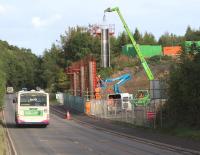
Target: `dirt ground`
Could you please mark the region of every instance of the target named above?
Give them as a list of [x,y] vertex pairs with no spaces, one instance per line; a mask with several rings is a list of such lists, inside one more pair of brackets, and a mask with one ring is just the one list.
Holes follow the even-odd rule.
[[[132,94],[139,89],[150,89],[150,82],[143,68],[141,67],[136,68],[138,69],[131,67],[127,67],[122,70],[124,71],[118,71],[117,73],[113,74],[111,78],[115,78],[127,73],[131,75],[131,80],[128,80],[124,85],[120,86],[120,90],[123,92],[127,92]],[[157,80],[166,76],[166,72],[169,72],[169,69],[170,65],[168,64],[163,63],[158,65],[150,66],[152,71],[155,78],[155,80]],[[115,81],[117,82],[107,83],[107,89],[104,90],[104,92],[108,92],[113,91],[113,85],[120,81]]]

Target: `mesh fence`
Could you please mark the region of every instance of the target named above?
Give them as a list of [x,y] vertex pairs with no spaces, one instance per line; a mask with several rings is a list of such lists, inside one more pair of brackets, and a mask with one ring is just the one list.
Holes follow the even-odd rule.
[[127,102],[131,103],[131,109],[124,108],[124,104],[127,104],[121,101],[123,100],[116,99],[118,100],[113,100],[113,104],[112,102],[111,104],[109,100],[91,100],[90,104],[91,104],[90,110],[90,114],[98,118],[102,118],[129,123],[133,124],[137,126],[142,126],[155,128],[156,126],[156,118],[159,116],[156,116],[157,111],[161,111],[160,110],[161,105],[166,101],[161,100],[157,100],[150,103],[149,105],[145,106],[136,106],[132,103],[134,103],[134,100],[130,100]]
[[[144,95],[146,93],[145,97],[143,99],[139,99],[138,100],[137,95],[133,95],[130,97],[126,97],[125,101],[123,96],[119,99],[120,98],[115,98],[109,99],[108,95],[108,93],[106,98],[96,100],[94,96],[88,95],[93,93],[87,93],[89,92],[84,93],[87,94],[81,97],[79,96],[74,96],[67,94],[64,95],[64,105],[69,108],[73,109],[80,112],[86,112],[86,102],[88,101],[90,105],[89,106],[89,113],[86,113],[93,116],[97,118],[101,118],[106,119],[123,122],[129,123],[138,126],[150,127],[151,128],[163,127],[165,123],[165,114],[163,111],[163,107],[167,100],[166,91],[165,89],[155,89],[153,90],[143,90]],[[136,91],[132,94],[137,94],[138,91]]]

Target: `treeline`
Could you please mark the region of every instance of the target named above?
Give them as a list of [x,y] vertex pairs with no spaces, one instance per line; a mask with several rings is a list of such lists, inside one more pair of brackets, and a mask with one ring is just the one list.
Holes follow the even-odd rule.
[[[101,44],[99,36],[92,36],[88,28],[84,27],[77,26],[77,27],[68,28],[64,34],[60,36],[60,38],[57,42],[52,44],[51,49],[45,50],[43,55],[39,57],[32,53],[30,49],[18,48],[18,47],[9,45],[6,41],[0,41],[0,63],[1,71],[0,69],[1,95],[5,90],[5,86],[13,86],[15,90],[19,90],[23,87],[30,89],[32,89],[38,86],[51,92],[62,91],[66,91],[69,87],[69,81],[68,77],[65,73],[65,68],[69,66],[73,62],[81,59],[87,55],[91,55],[96,58],[98,69],[100,66],[99,64],[100,62]],[[160,44],[164,46],[176,45],[180,45],[183,41],[188,40],[200,40],[200,35],[199,37],[200,30],[194,30],[188,27],[184,36],[178,36],[174,34],[166,33],[161,36],[157,41],[153,34],[146,32],[143,35],[137,28],[133,33],[135,40],[140,44],[149,44],[151,45]],[[111,52],[112,59],[113,58],[121,54],[121,47],[126,44],[131,42],[125,32],[123,32],[117,36],[113,36],[110,38]]]
[[[73,62],[79,60],[87,55],[91,55],[95,57],[97,61],[97,67],[100,68],[100,59],[101,47],[100,36],[92,36],[88,28],[86,27],[81,27],[77,26],[77,27],[70,28],[64,33],[66,34],[61,35],[60,39],[57,43],[52,45],[51,49],[44,52],[43,59],[43,64],[45,71],[45,76],[47,83],[44,85],[54,91],[59,90],[64,90],[68,87],[67,78],[64,73],[64,69],[69,66]],[[194,30],[189,25],[184,36],[178,36],[174,34],[166,33],[161,36],[157,41],[152,33],[145,32],[143,35],[136,27],[133,35],[137,43],[141,44],[145,44],[152,45],[160,44],[164,46],[170,46],[181,45],[186,40],[200,40],[200,36],[197,35],[200,33],[200,30]],[[131,42],[125,31],[118,35],[120,36],[112,36],[110,39],[111,61],[111,66],[115,66],[112,63],[113,58],[121,54],[122,46]]]
[[1,106],[2,104],[2,99],[6,89],[6,86],[11,86],[15,88],[16,90],[21,88],[24,87],[33,88],[37,83],[37,69],[39,65],[38,63],[38,59],[36,55],[32,54],[30,49],[21,49],[15,46],[13,46],[9,45],[6,41],[0,41],[0,92]]

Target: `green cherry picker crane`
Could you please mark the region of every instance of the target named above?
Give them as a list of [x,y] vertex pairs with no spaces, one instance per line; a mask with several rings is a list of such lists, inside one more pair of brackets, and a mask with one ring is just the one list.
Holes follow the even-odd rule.
[[[126,23],[118,7],[113,7],[115,8],[108,8],[105,10],[104,11],[104,15],[107,12],[112,12],[116,11],[119,16],[120,19],[128,35],[135,50],[140,60],[142,65],[149,80],[152,81],[154,80],[154,78],[153,74],[146,61],[140,50],[140,49],[137,44],[131,33],[131,32]],[[149,104],[150,100],[150,96],[148,92],[146,91],[148,90],[139,90],[138,93],[145,92],[143,93],[147,95],[145,96],[141,99],[137,99],[135,102],[136,105],[145,105]],[[136,94],[135,98],[137,98],[138,94]]]

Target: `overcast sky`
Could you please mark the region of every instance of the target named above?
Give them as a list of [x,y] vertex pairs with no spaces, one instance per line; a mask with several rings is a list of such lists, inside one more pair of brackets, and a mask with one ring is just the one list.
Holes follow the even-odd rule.
[[[8,41],[11,44],[21,47],[30,48],[36,55],[42,55],[44,50],[50,48],[52,43],[56,43],[56,40],[60,40],[59,36],[64,33],[69,26],[74,26],[78,25],[83,26],[88,26],[88,24],[102,24],[103,12],[107,7],[113,7],[118,6],[120,9],[128,25],[133,32],[137,26],[142,33],[146,31],[154,34],[157,38],[166,32],[174,33],[178,35],[183,35],[188,25],[198,30],[200,26],[200,0],[136,0],[138,1],[132,0],[0,0],[0,39]],[[124,29],[116,13],[109,13],[106,19],[107,23],[115,24],[116,35]]]

